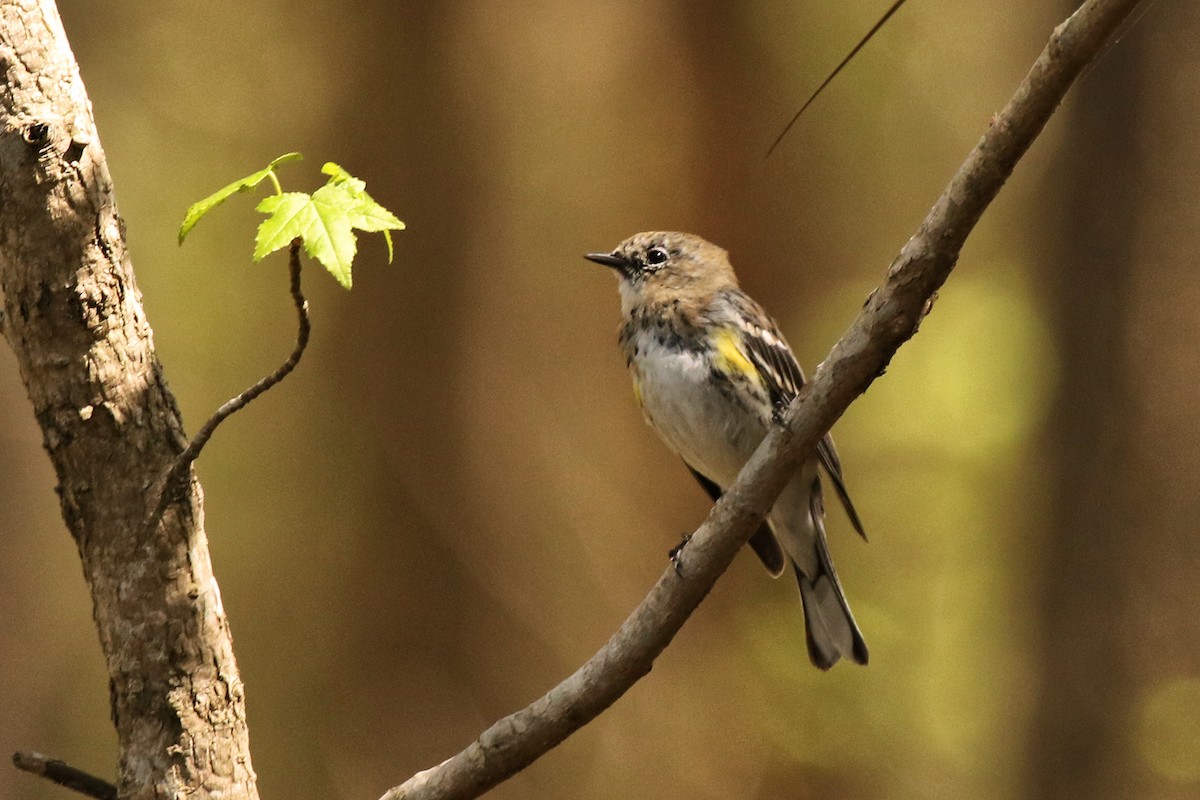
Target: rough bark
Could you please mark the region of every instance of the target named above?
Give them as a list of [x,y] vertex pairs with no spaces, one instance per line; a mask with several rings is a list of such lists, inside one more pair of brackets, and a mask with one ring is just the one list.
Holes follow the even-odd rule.
[[153,528],[144,524],[158,484],[186,443],[177,405],[166,387],[125,246],[124,232],[86,94],[53,2],[0,2],[0,62],[6,77],[0,92],[0,292],[3,302],[3,334],[13,349],[56,473],[63,516],[79,550],[110,679],[111,710],[119,741],[118,787],[122,798],[257,797],[248,744],[243,689],[204,534],[201,486],[192,475]]

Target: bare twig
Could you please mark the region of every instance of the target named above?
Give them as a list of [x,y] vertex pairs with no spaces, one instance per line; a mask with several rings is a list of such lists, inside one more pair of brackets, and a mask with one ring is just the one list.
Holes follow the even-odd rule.
[[39,753],[21,751],[13,754],[13,763],[19,769],[45,778],[59,785],[98,800],[117,800],[118,790],[113,784],[62,762]]
[[289,252],[290,289],[298,318],[298,327],[296,343],[290,355],[277,369],[219,407],[194,436],[189,444],[178,456],[163,480],[154,511],[147,519],[146,525],[149,529],[158,523],[176,490],[181,486],[190,467],[195,461],[219,425],[232,415],[283,380],[298,364],[308,344],[311,328],[307,302],[301,290],[301,268],[300,255],[301,239],[291,241]]
[[917,232],[890,267],[884,282],[869,298],[859,316],[816,371],[812,381],[788,409],[783,425],[773,428],[732,487],[723,496],[680,556],[687,563],[682,577],[669,565],[653,588],[610,640],[581,668],[528,707],[498,721],[460,753],[383,794],[382,800],[420,800],[476,797],[528,765],[608,707],[651,668],[655,660],[758,525],[795,469],[854,399],[881,373],[901,344],[914,334],[934,294],[950,275],[966,237],[1046,123],[1083,67],[1099,53],[1119,24],[1134,10],[1141,0],[1089,0],[1055,31],[1038,60],[958,171]]
[[907,0],[896,0],[891,6],[832,71],[802,105],[785,126],[767,150],[766,156],[769,157],[800,118],[804,112],[841,71],[896,12]]

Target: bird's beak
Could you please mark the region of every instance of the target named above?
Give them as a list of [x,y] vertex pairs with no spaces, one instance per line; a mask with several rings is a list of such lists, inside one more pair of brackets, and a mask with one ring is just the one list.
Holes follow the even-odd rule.
[[624,273],[627,269],[629,265],[628,261],[624,258],[614,253],[590,253],[583,255],[585,259],[616,269]]

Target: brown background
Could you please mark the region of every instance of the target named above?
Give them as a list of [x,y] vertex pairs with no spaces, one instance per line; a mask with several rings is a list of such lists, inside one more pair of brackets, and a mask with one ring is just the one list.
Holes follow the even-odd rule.
[[[370,799],[416,770],[436,763],[568,673],[602,642],[662,570],[666,551],[706,513],[702,491],[641,422],[613,339],[618,313],[613,276],[579,258],[641,229],[691,229],[729,248],[746,287],[773,311],[808,369],[824,355],[1071,4],[910,3],[812,109],[771,160],[762,154],[791,112],[882,10],[882,2],[738,2],[713,10],[682,2],[393,3],[62,3],[62,14],[91,95],[160,354],[190,426],[285,356],[293,335],[283,256],[252,266],[253,200],[240,198],[201,225],[183,250],[173,240],[187,204],[290,149],[310,160],[283,168],[285,187],[315,189],[323,160],[339,161],[409,224],[388,267],[382,240],[363,238],[351,294],[314,269],[305,273],[315,316],[314,346],[294,377],[222,428],[199,463],[214,558],[247,687],[254,749],[264,797]],[[492,796],[499,798],[844,798],[1193,797],[1200,795],[1200,422],[1197,417],[1200,305],[1196,122],[1200,115],[1200,9],[1160,1],[1084,79],[981,224],[923,330],[836,429],[850,485],[873,539],[866,547],[835,519],[832,548],[873,653],[871,667],[820,674],[807,665],[796,589],[741,557],[649,676],[605,716]],[[84,584],[11,353],[0,347],[0,752],[35,748],[110,777],[115,756],[103,669]],[[0,800],[66,796],[33,778],[0,768]]]

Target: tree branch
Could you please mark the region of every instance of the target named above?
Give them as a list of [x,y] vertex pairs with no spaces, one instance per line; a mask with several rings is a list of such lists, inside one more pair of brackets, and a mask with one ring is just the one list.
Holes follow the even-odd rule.
[[19,769],[45,778],[59,785],[98,800],[117,800],[118,796],[117,788],[109,782],[57,760],[36,752],[18,752],[13,754],[13,763]]
[[256,778],[251,765],[243,688],[207,546],[200,485],[193,479],[172,496],[158,525],[145,526],[146,511],[157,503],[152,489],[187,446],[179,411],[164,378],[125,245],[124,225],[117,212],[110,178],[85,89],[52,0],[0,0],[0,61],[5,79],[0,95],[0,296],[3,306],[2,333],[13,350],[57,477],[62,514],[79,551],[109,679],[111,711],[119,745],[118,790],[123,800],[257,800]]
[[758,525],[797,466],[847,408],[882,373],[899,347],[914,335],[935,294],[951,273],[964,241],[1086,64],[1093,60],[1141,0],[1089,0],[1055,31],[1035,64],[948,185],[917,231],[890,266],[886,277],[785,415],[784,424],[773,428],[732,487],[723,495],[682,553],[682,577],[670,566],[612,638],[581,668],[528,707],[496,722],[462,752],[385,793],[380,800],[444,800],[476,797],[525,767],[603,711],[645,674]]

